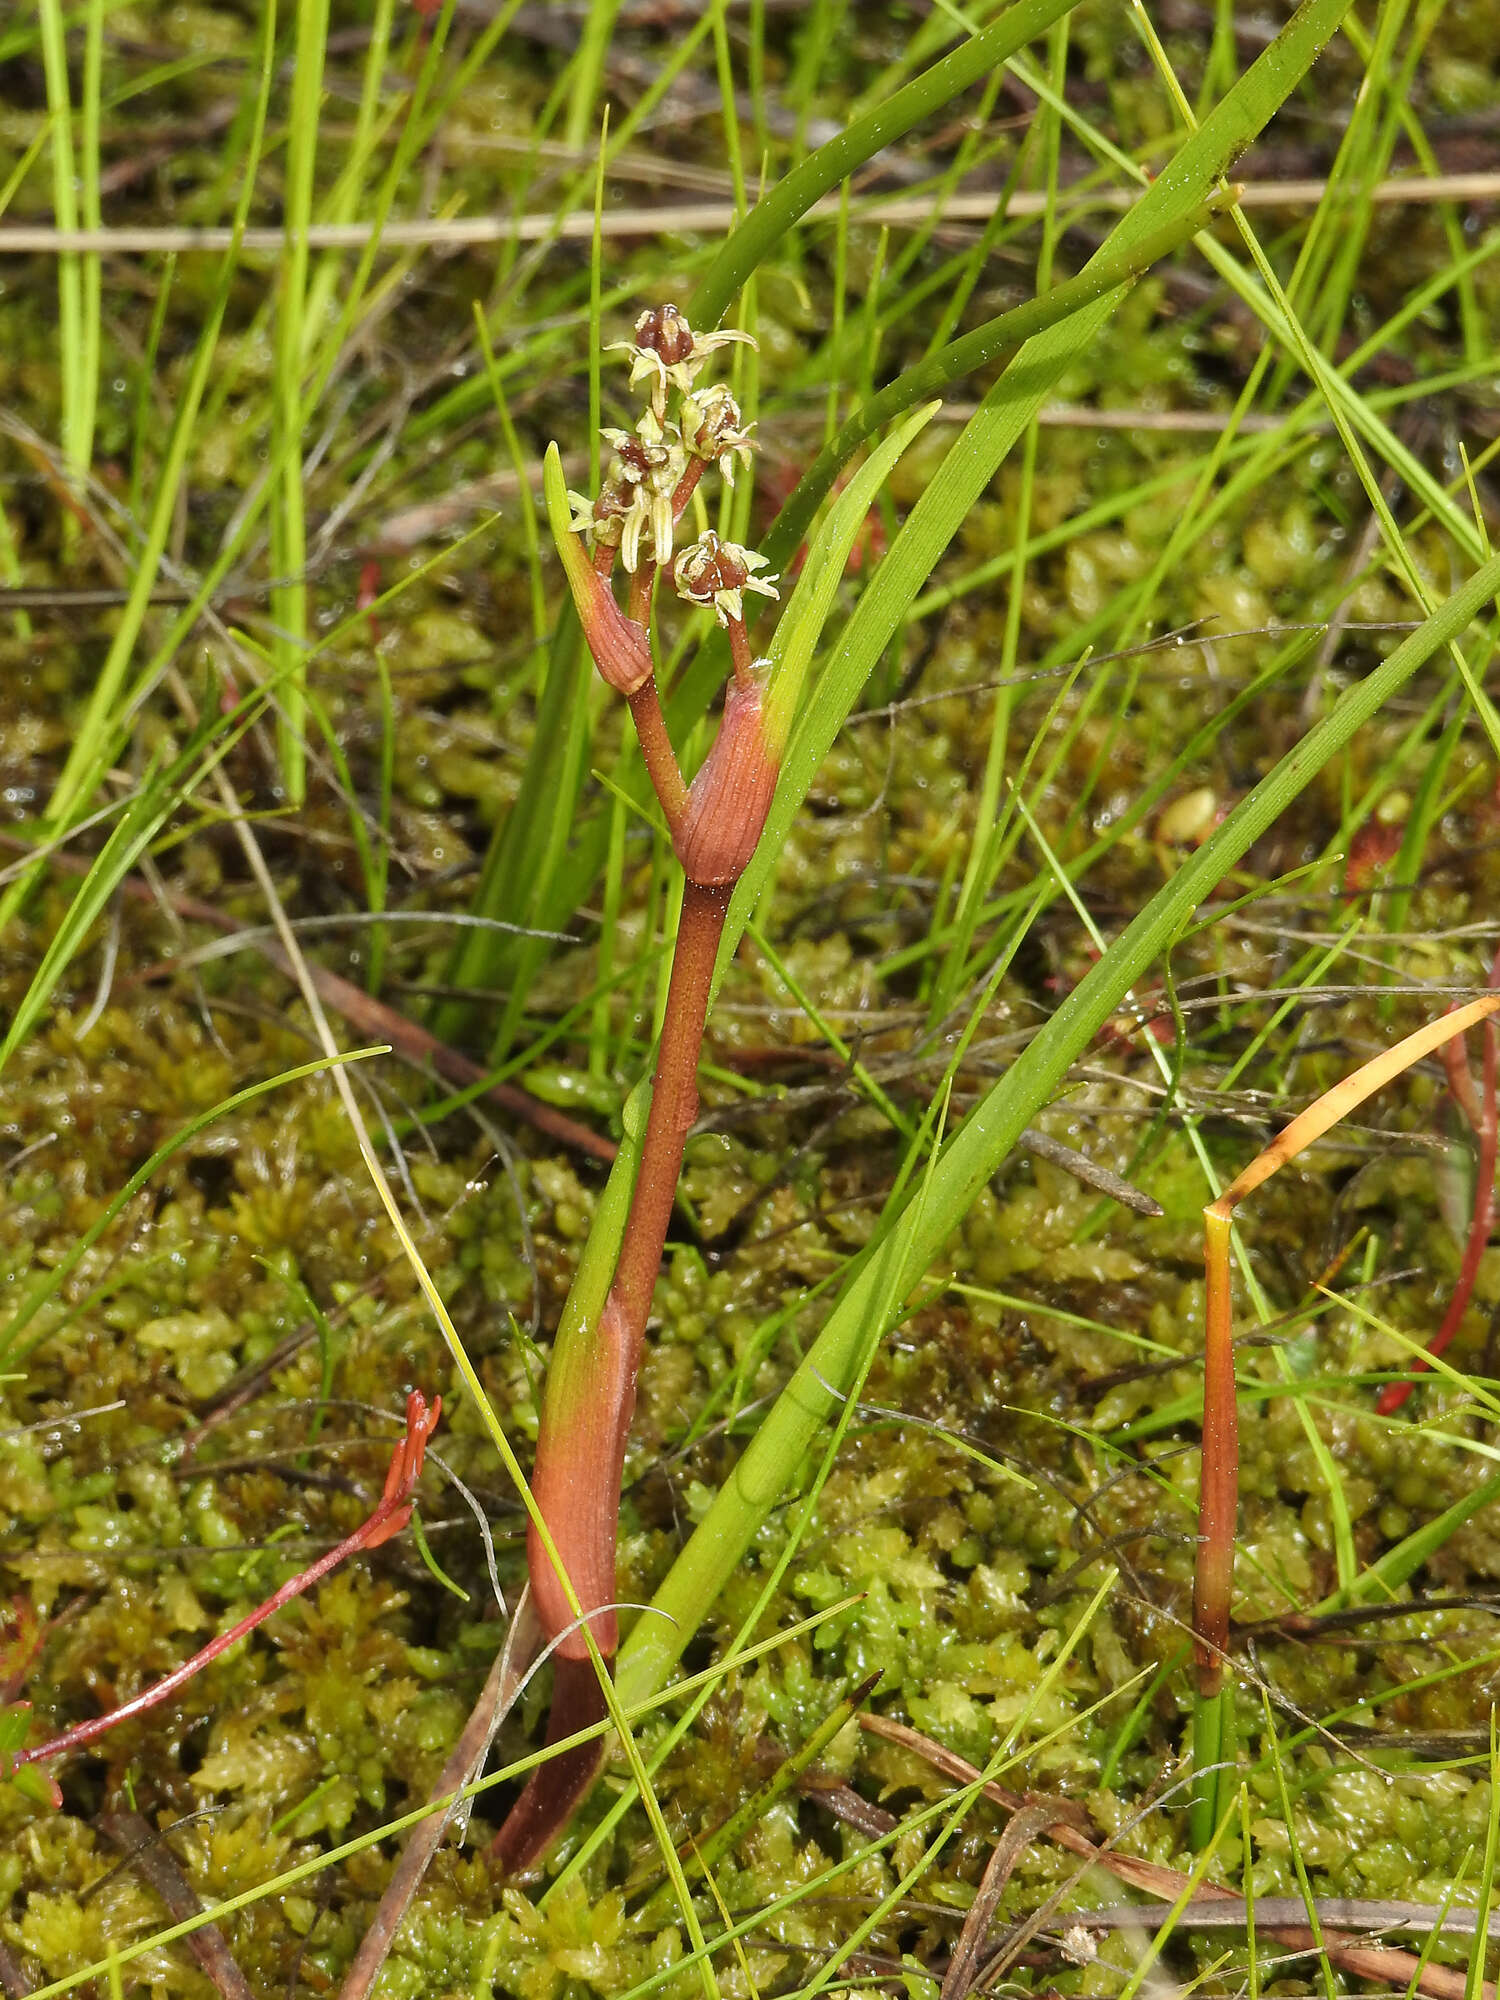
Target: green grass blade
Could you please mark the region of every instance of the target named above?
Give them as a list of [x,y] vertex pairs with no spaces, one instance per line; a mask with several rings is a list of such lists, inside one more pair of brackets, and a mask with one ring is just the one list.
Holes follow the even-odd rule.
[[870,157],[899,138],[1043,32],[1074,5],[1074,0],[1021,0],[995,23],[851,124],[794,168],[758,204],[723,246],[693,295],[693,320],[704,328],[716,326],[749,276],[809,208]]
[[817,508],[856,449],[898,415],[1002,357],[1013,355],[1028,339],[1063,322],[1084,307],[1123,290],[1158,261],[1198,233],[1220,206],[1216,199],[1206,199],[1202,205],[1095,257],[1083,272],[987,322],[932,354],[858,407],[821,450],[785,504],[762,548],[773,568],[784,567],[798,547]]
[[[121,686],[143,626],[172,527],[195,435],[195,422],[217,349],[219,333],[237,271],[238,251],[233,243],[224,257],[187,382],[178,406],[157,486],[144,546],[137,555],[131,588],[48,807],[48,819],[54,831],[68,825],[85,793],[84,774],[107,763],[119,723],[116,711]],[[260,54],[260,75],[256,117],[245,158],[241,197],[234,224],[236,239],[246,223],[255,185],[273,71],[275,0],[267,0]],[[0,930],[4,929],[30,888],[30,875],[17,882],[0,902]]]
[[306,555],[302,437],[305,413],[303,384],[308,355],[308,230],[311,220],[329,9],[327,0],[298,0],[293,61],[293,82],[287,142],[286,237],[275,320],[273,435],[282,463],[271,508],[271,553],[274,577],[271,607],[275,630],[274,657],[281,685],[278,737],[282,772],[291,803],[301,804],[305,791],[304,682],[307,623]]

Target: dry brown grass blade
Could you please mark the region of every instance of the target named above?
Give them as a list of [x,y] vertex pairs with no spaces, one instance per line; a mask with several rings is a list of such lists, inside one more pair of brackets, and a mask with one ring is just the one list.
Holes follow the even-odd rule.
[[[176,1923],[199,1915],[203,1906],[165,1843],[165,1835],[136,1811],[102,1813],[95,1824],[125,1855],[125,1862],[155,1892]],[[195,1960],[225,2000],[256,2000],[251,1987],[234,1959],[218,1924],[209,1923],[188,1934],[185,1941]]]
[[1025,1805],[1014,1813],[993,1849],[954,1948],[940,1991],[940,2000],[964,2000],[971,1989],[979,1966],[980,1954],[1002,1892],[1025,1848],[1036,1838],[1047,1832],[1060,1815],[1058,1807],[1038,1802]]
[[1288,1124],[1210,1207],[1208,1212],[1229,1216],[1238,1203],[1385,1085],[1409,1067],[1500,1008],[1500,994],[1489,994],[1428,1023],[1370,1060],[1324,1094]]
[[[495,1731],[522,1690],[541,1636],[528,1593],[518,1606],[504,1647],[497,1655],[479,1697],[433,1788],[431,1799],[437,1801],[454,1794],[477,1778]],[[344,1981],[339,2000],[364,2000],[385,1962],[412,1899],[452,1819],[456,1807],[451,1803],[435,1810],[413,1829]]]
[[1200,1703],[1216,1702],[1221,1693],[1228,1650],[1238,1496],[1238,1447],[1232,1325],[1230,1237],[1233,1212],[1238,1204],[1394,1078],[1500,1009],[1500,994],[1492,993],[1440,1016],[1373,1057],[1314,1101],[1276,1136],[1215,1201],[1205,1206],[1205,1318],[1203,1444],[1193,1614],[1195,1659]]
[[[1423,1964],[1416,1954],[1396,1947],[1371,1946],[1325,1931],[1320,1946],[1332,1965],[1386,1987],[1407,1988],[1436,2000],[1497,2000],[1495,1982],[1486,1980],[1475,1995],[1468,1995],[1465,1973],[1453,1968]],[[1191,1878],[1179,1870],[1118,1853],[1083,1830],[1083,1812],[1071,1802],[1052,1801],[1056,1815],[1042,1831],[1050,1839],[1085,1861],[1096,1863],[1123,1881],[1170,1905],[1185,1895]],[[909,1726],[879,1715],[860,1714],[860,1728],[913,1753],[960,1784],[973,1784],[982,1777],[977,1767]],[[1301,1952],[1319,1947],[1308,1925],[1267,1926],[1264,1935]],[[1034,1802],[991,1780],[983,1785],[984,1797],[1013,1814]],[[1196,1899],[1245,1904],[1236,1892],[1200,1883]],[[1153,1913],[1143,1910],[1142,1920],[1149,1921]]]

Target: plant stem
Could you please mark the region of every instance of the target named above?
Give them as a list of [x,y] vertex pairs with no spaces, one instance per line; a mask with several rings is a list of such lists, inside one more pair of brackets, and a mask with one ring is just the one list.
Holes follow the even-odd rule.
[[662,710],[657,682],[653,674],[627,698],[648,774],[671,830],[674,834],[687,805],[687,786],[681,774]]
[[730,618],[727,628],[734,674],[739,686],[747,688],[753,685],[753,653],[745,622],[742,618]]
[[698,1113],[697,1073],[716,958],[729,900],[729,886],[708,887],[689,881],[685,888],[642,1161],[613,1288],[638,1348],[649,1312],[655,1280],[674,1203],[686,1137]]
[[1204,1404],[1197,1559],[1195,1566],[1193,1617],[1195,1668],[1200,1699],[1211,1700],[1222,1688],[1228,1640],[1238,1488],[1238,1438],[1232,1331],[1229,1251],[1231,1218],[1226,1206],[1216,1202],[1205,1209],[1206,1273]]
[[[566,1751],[535,1768],[488,1850],[491,1861],[508,1876],[533,1866],[592,1787],[604,1761],[606,1740],[602,1735]],[[571,1659],[555,1654],[553,1693],[546,1734],[547,1744],[555,1743],[603,1719],[608,1709],[592,1661]]]
[[[583,1627],[586,1621],[602,1659],[612,1661],[618,1641],[615,1595],[615,1558],[621,1476],[647,1319],[675,1198],[685,1141],[697,1113],[697,1071],[717,955],[731,889],[686,882],[641,1161],[614,1276],[591,1339],[582,1325],[568,1342],[555,1345],[542,1413],[532,1491],[568,1580],[564,1586],[534,1526],[528,1531],[528,1566],[538,1619],[556,1644],[549,1744],[602,1719],[608,1709]],[[530,1866],[546,1849],[591,1786],[604,1759],[602,1738],[536,1768],[491,1845],[491,1859],[508,1874]]]
[[616,1534],[620,1482],[646,1323],[675,1197],[686,1137],[698,1110],[696,1075],[716,959],[731,887],[687,883],[685,890],[641,1163],[614,1278],[592,1339],[570,1344],[567,1355],[554,1354],[540,1426],[533,1491],[576,1597],[576,1609],[533,1527],[528,1537],[528,1562],[543,1630],[559,1640],[559,1656],[587,1664],[587,1640],[576,1624],[579,1609],[588,1616],[595,1643],[607,1659],[617,1645],[617,1622],[613,1608]]

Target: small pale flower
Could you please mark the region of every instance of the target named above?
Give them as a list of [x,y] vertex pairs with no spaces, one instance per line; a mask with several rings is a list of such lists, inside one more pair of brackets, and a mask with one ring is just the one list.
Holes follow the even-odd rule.
[[571,489],[567,496],[570,510],[569,525],[573,532],[585,535],[591,549],[599,547],[617,548],[621,545],[626,517],[636,504],[634,489],[606,480],[597,499],[593,501]]
[[676,426],[665,424],[649,409],[643,413],[635,431],[628,431],[605,427],[600,435],[616,454],[608,473],[612,481],[651,487],[675,486],[685,466],[685,455]]
[[774,600],[780,595],[775,588],[776,577],[759,578],[752,573],[767,566],[765,557],[740,545],[723,541],[711,530],[679,554],[674,569],[674,582],[679,596],[690,603],[713,608],[720,626],[743,620],[743,592],[748,589]]
[[622,564],[628,573],[633,575],[639,566],[641,537],[649,522],[649,505],[639,493],[620,518],[621,537],[619,545]]
[[601,435],[614,451],[607,484],[619,495],[619,544],[625,568],[633,573],[637,567],[642,533],[650,529],[653,560],[661,566],[671,559],[675,521],[673,499],[688,462],[675,426],[664,425],[652,410],[645,411],[635,432],[604,428]]
[[745,426],[737,400],[723,384],[713,384],[683,397],[680,431],[685,449],[696,457],[716,462],[727,483],[733,486],[735,458],[748,468],[753,446],[749,433],[753,425]]
[[612,343],[609,351],[624,351],[631,356],[630,387],[649,380],[651,406],[658,418],[664,416],[669,386],[675,385],[686,394],[711,351],[738,341],[754,345],[752,336],[731,328],[698,335],[674,305],[669,303],[646,311],[638,317],[633,341]]

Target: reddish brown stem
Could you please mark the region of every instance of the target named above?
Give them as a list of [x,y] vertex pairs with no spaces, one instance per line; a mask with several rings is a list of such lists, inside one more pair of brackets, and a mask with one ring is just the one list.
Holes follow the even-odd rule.
[[745,690],[754,686],[753,663],[753,653],[744,618],[730,618],[727,627],[732,662],[737,684]]
[[1200,1696],[1211,1700],[1222,1684],[1229,1634],[1238,1489],[1238,1448],[1229,1261],[1230,1216],[1215,1203],[1205,1211],[1206,1253],[1205,1372],[1197,1555],[1194,1574],[1193,1621],[1195,1665]]
[[44,1743],[15,1753],[7,1768],[38,1762],[81,1748],[124,1721],[162,1703],[248,1633],[355,1553],[375,1548],[401,1531],[412,1513],[412,1495],[421,1472],[426,1443],[438,1421],[442,1405],[439,1397],[429,1409],[420,1391],[408,1396],[406,1431],[393,1453],[382,1496],[372,1514],[357,1530],[288,1581],[229,1630],[218,1635],[175,1670],[106,1714],[84,1721]]
[[[1428,1344],[1428,1356],[1441,1356],[1452,1342],[1468,1308],[1493,1225],[1495,1213],[1495,1184],[1500,1135],[1500,1114],[1497,1110],[1497,1038],[1493,1024],[1487,1020],[1482,1027],[1483,1045],[1481,1093],[1477,1126],[1479,1140],[1476,1187],[1471,1225],[1455,1287],[1442,1323]],[[1417,1384],[1411,1379],[1387,1384],[1377,1396],[1376,1413],[1389,1416],[1402,1407]],[[1430,1370],[1427,1358],[1413,1362],[1414,1374]]]
[[657,566],[651,557],[642,557],[630,578],[627,596],[627,615],[637,624],[649,628],[652,604],[652,598]]
[[[601,1654],[611,1657],[618,1642],[615,1597],[615,1546],[620,1484],[645,1328],[675,1198],[685,1142],[698,1108],[696,1077],[713,974],[731,889],[686,883],[642,1158],[616,1272],[591,1348],[563,1381],[554,1368],[539,1434],[532,1492],[548,1528]],[[561,1635],[559,1654],[575,1661],[587,1659],[587,1644],[566,1593],[534,1525],[528,1533],[528,1561],[538,1613],[548,1637]]]
[[655,679],[653,674],[627,698],[646,767],[671,833],[675,834],[687,806],[688,788],[682,776],[668,732]]
[[529,1597],[522,1597],[505,1643],[496,1657],[480,1695],[431,1792],[428,1805],[447,1798],[451,1802],[441,1810],[432,1811],[414,1827],[345,1976],[338,2000],[366,2000],[393,1946],[421,1880],[450,1827],[457,1808],[456,1795],[479,1777],[497,1728],[523,1689],[541,1636]]
[[672,502],[674,524],[680,519],[707,466],[708,461],[695,455],[690,457],[686,468],[674,490]]
[[[515,1874],[533,1866],[591,1788],[603,1763],[604,1739],[602,1735],[549,1759],[531,1773],[523,1790],[490,1846],[490,1858],[505,1874]],[[604,1719],[608,1707],[593,1663],[555,1656],[553,1699],[546,1737],[549,1746]]]

